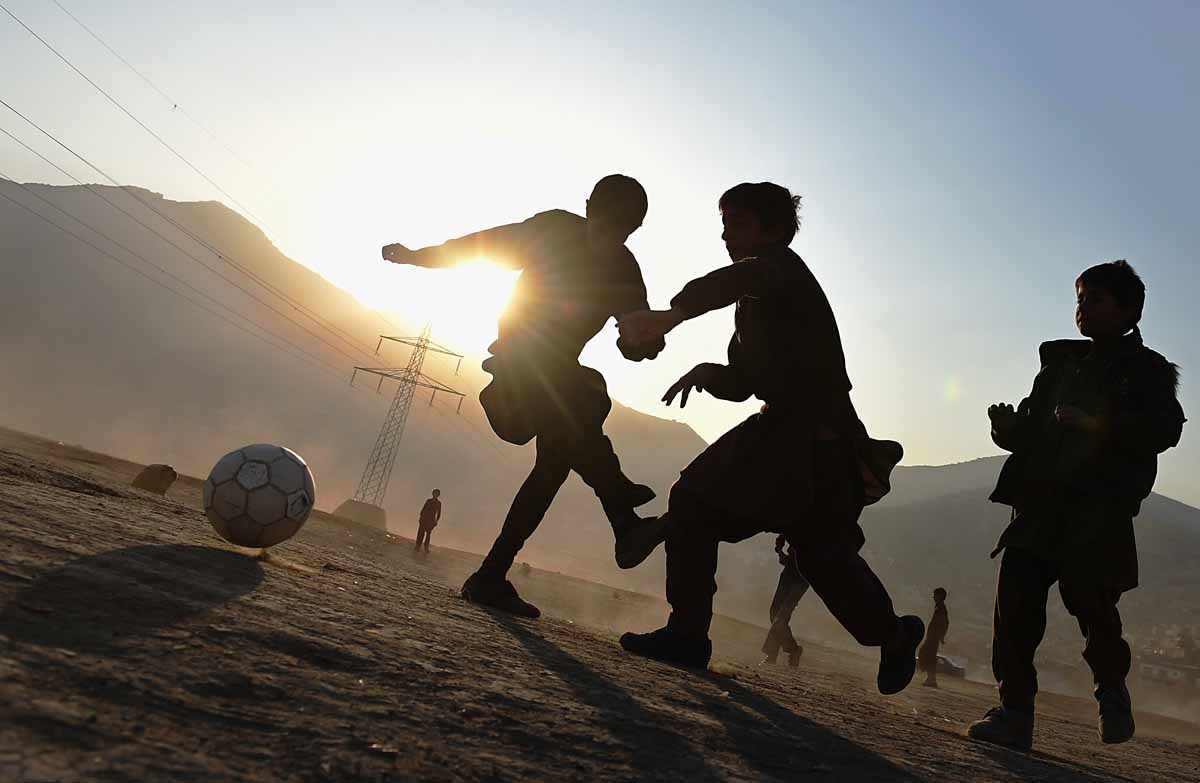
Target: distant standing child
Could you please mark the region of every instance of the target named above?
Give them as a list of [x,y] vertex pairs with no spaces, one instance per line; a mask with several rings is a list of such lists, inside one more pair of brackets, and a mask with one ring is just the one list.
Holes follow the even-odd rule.
[[432,532],[439,522],[442,510],[442,505],[440,499],[440,489],[433,489],[431,497],[426,500],[420,512],[417,536],[414,551],[421,549],[423,544],[424,551],[428,552]]
[[769,610],[771,625],[762,647],[765,657],[762,664],[775,665],[780,651],[787,652],[789,667],[798,667],[803,648],[796,640],[790,628],[790,621],[798,604],[811,586],[799,570],[794,552],[786,542],[786,537],[781,535],[776,538],[775,550],[783,568]]
[[926,635],[918,654],[918,667],[927,673],[923,686],[938,688],[937,675],[938,651],[946,636],[949,626],[948,612],[945,603],[947,596],[946,588],[938,587],[932,592],[935,606],[933,614],[927,628]]
[[1136,731],[1126,679],[1132,661],[1117,605],[1122,593],[1137,586],[1138,572],[1133,520],[1157,478],[1157,455],[1178,444],[1186,417],[1177,398],[1178,368],[1144,345],[1138,327],[1144,307],[1145,286],[1131,266],[1122,260],[1091,267],[1076,280],[1076,324],[1084,339],[1047,342],[1040,347],[1041,367],[1029,396],[1015,409],[1005,403],[989,409],[994,443],[1010,452],[991,500],[1011,506],[1014,513],[992,556],[1003,550],[995,603],[992,662],[1001,704],[969,728],[971,738],[1023,749],[1032,747],[1037,677],[1033,659],[1045,632],[1047,594],[1056,581],[1065,607],[1077,621],[1086,641],[1082,655],[1093,672],[1102,742],[1118,743],[1130,740]]

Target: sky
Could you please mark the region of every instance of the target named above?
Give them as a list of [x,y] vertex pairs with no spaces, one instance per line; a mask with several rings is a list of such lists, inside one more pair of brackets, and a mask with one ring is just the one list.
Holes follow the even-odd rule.
[[[238,201],[233,203],[151,137],[0,11],[0,95],[117,178],[181,200],[221,200],[255,220],[283,251],[369,303],[417,321],[432,317],[437,338],[471,354],[484,351],[513,276],[486,267],[442,273],[393,267],[379,260],[379,245],[399,241],[414,248],[553,208],[580,210],[594,180],[615,171],[637,176],[651,197],[646,223],[630,240],[655,306],[664,306],[686,281],[726,262],[715,201],[723,190],[741,181],[775,180],[803,196],[802,228],[793,245],[822,281],[839,318],[858,408],[873,435],[902,441],[908,464],[940,464],[993,454],[985,410],[994,401],[1018,401],[1030,388],[1041,340],[1073,337],[1074,278],[1088,265],[1126,257],[1147,281],[1144,339],[1182,367],[1184,409],[1200,411],[1198,319],[1191,300],[1200,287],[1194,186],[1200,179],[1200,3],[774,3],[587,3],[211,2],[58,0],[183,108],[181,112],[109,54],[50,0],[0,0]],[[640,410],[685,422],[710,441],[755,409],[695,396],[683,412],[658,402],[667,386],[696,362],[721,360],[733,321],[726,311],[687,323],[670,335],[668,350],[654,363],[624,363],[607,331],[589,345],[583,359],[606,374],[613,397]],[[1200,505],[1200,436],[1185,430],[1184,444],[1165,456],[1158,491]],[[20,181],[67,183],[67,179],[0,136],[0,173]],[[0,106],[0,125],[88,182],[99,179]]]

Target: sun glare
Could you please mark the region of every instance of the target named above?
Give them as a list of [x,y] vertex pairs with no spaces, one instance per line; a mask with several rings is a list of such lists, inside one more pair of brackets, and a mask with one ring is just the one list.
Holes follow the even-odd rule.
[[510,298],[519,272],[505,269],[483,258],[451,268],[438,270],[404,269],[385,286],[389,290],[378,292],[387,303],[384,307],[411,323],[432,321],[435,340],[448,347],[467,354],[481,354],[496,336],[497,322]]

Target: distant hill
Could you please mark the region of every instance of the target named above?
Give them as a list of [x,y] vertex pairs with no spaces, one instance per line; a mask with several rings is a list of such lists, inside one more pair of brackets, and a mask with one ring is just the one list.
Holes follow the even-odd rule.
[[[398,349],[381,359],[342,355],[303,329],[340,343],[151,214],[144,220],[303,324],[304,329],[263,307],[117,213],[82,187],[31,186],[39,193],[185,279],[345,371],[321,374],[157,287],[9,204],[0,200],[0,360],[0,423],[145,462],[167,461],[200,476],[227,449],[253,441],[279,441],[300,451],[313,465],[321,508],[331,509],[353,492],[389,399],[347,384],[351,364],[403,363],[408,355]],[[978,661],[985,652],[996,566],[987,556],[1007,519],[1007,509],[986,501],[1001,462],[994,457],[955,465],[897,468],[892,494],[862,517],[869,540],[865,552],[889,586],[899,609],[928,615],[932,588],[941,585],[950,590],[951,640]],[[447,511],[434,541],[478,552],[487,548],[532,460],[533,450],[505,445],[490,433],[475,396],[486,380],[474,357],[453,384],[469,394],[459,417],[448,400],[430,409],[423,399],[410,417],[387,501],[394,532],[411,537],[417,509],[431,487],[441,487]],[[146,190],[142,197],[347,333],[356,345],[373,351],[378,332],[414,331],[413,324],[389,325],[346,293],[280,253],[259,229],[218,203],[176,203]],[[1154,495],[1137,524],[1143,586],[1121,602],[1131,636],[1143,638],[1154,624],[1200,624],[1200,510]],[[634,572],[619,572],[612,562],[612,537],[592,493],[573,477],[522,557],[543,567],[661,596],[662,554]],[[632,411],[616,404],[607,427],[629,474],[654,486],[661,498],[648,509],[658,511],[676,474],[705,444],[689,427]],[[778,571],[768,535],[749,543],[722,548],[718,605],[728,614],[762,625]],[[849,643],[814,598],[798,612],[797,631]],[[1059,610],[1049,632],[1050,646],[1077,658],[1078,632]],[[14,184],[0,179],[0,192],[50,214]],[[104,188],[105,193],[139,215],[147,214],[120,189]],[[70,228],[124,259],[126,254],[76,224]]]

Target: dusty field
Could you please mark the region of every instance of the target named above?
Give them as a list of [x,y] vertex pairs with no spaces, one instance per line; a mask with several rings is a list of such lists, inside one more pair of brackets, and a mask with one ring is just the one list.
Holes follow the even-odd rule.
[[874,693],[872,660],[809,646],[799,671],[750,666],[760,630],[724,620],[716,625],[717,674],[683,671],[629,657],[616,646],[617,630],[652,628],[666,615],[661,602],[555,574],[522,570],[513,581],[548,615],[533,623],[494,616],[461,601],[455,589],[479,558],[436,548],[430,556],[413,555],[410,542],[317,515],[295,540],[278,548],[274,561],[261,562],[216,540],[198,510],[198,482],[182,480],[165,500],[127,488],[139,466],[0,430],[0,781],[384,781],[745,780],[1200,781],[1200,727],[1150,715],[1139,715],[1139,737],[1127,746],[1105,748],[1095,736],[1093,703],[1061,697],[1043,698],[1034,754],[1007,752],[964,739],[963,726],[991,705],[992,689],[959,681],[933,692],[916,686],[889,700]]

